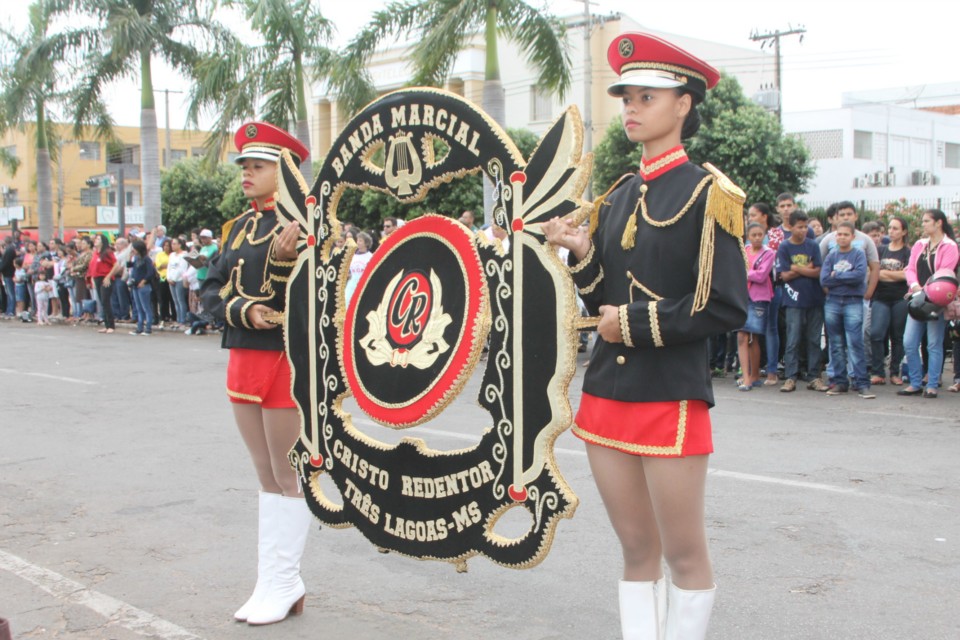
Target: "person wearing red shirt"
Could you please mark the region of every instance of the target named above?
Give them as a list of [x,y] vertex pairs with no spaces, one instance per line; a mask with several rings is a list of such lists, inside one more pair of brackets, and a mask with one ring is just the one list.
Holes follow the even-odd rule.
[[105,234],[95,234],[94,239],[94,257],[90,264],[89,275],[93,280],[101,308],[104,326],[98,332],[112,335],[115,328],[115,324],[111,306],[112,283],[110,274],[116,262],[116,257]]

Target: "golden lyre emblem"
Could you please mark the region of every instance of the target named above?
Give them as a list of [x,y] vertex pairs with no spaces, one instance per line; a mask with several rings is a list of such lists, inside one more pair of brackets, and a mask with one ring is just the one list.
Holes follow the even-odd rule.
[[396,191],[399,197],[411,195],[411,186],[419,183],[422,178],[422,165],[420,159],[412,142],[412,134],[400,132],[390,137],[385,170],[385,180],[388,186]]

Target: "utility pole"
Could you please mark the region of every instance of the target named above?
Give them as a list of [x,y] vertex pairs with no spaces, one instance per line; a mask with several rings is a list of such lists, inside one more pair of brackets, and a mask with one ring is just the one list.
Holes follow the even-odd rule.
[[168,169],[171,165],[171,151],[172,147],[171,140],[170,113],[170,93],[180,94],[184,92],[180,91],[167,89],[161,89],[165,95],[165,127],[166,131],[165,138],[165,158],[164,167]]
[[775,86],[777,93],[777,108],[776,110],[778,121],[782,122],[782,95],[781,72],[781,61],[780,38],[791,35],[801,35],[799,40],[802,44],[803,35],[806,31],[805,27],[801,26],[797,28],[788,27],[787,31],[782,31],[778,30],[762,34],[754,30],[750,37],[751,41],[760,41],[762,50],[772,39],[775,53]]

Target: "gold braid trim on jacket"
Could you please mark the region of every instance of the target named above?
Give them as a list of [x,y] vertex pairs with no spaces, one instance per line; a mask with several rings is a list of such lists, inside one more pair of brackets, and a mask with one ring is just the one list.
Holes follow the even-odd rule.
[[715,222],[725,231],[735,238],[743,249],[742,240],[744,227],[743,218],[743,208],[746,198],[745,193],[725,175],[708,162],[702,166],[713,176],[714,180],[708,191],[699,254],[699,273],[690,316],[705,308],[708,301],[712,284],[712,277],[715,237]]

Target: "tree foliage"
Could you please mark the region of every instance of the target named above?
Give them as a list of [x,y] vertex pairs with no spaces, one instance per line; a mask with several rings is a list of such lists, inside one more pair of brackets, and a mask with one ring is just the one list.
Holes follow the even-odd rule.
[[[521,0],[402,0],[388,3],[382,10],[375,12],[370,21],[350,42],[333,70],[332,83],[349,113],[356,113],[374,94],[372,80],[367,69],[367,64],[380,45],[395,38],[405,38],[413,42],[408,56],[414,71],[410,86],[441,86],[452,68],[457,56],[477,33],[485,33],[486,81],[499,80],[499,63],[496,44],[497,34],[517,44],[525,62],[535,70],[540,89],[563,96],[570,86],[570,63],[564,23],[546,11],[532,6]],[[496,114],[490,113],[498,122]]]
[[710,162],[722,171],[747,193],[747,202],[775,202],[777,194],[785,192],[803,194],[816,171],[806,148],[798,138],[786,134],[775,116],[747,98],[735,77],[723,74],[720,81],[699,108],[703,121],[699,133],[687,143],[687,151],[692,161],[697,163]]
[[[785,134],[776,117],[748,99],[735,78],[725,74],[699,107],[702,123],[698,134],[684,143],[691,161],[699,164],[710,162],[727,175],[747,193],[747,202],[774,202],[778,194],[783,192],[802,193],[816,171],[800,139]],[[636,171],[642,152],[642,145],[633,145],[627,138],[618,118],[610,124],[603,139],[595,148],[593,186],[594,194],[603,193],[624,173]]]
[[[164,220],[169,232],[175,235],[199,228],[219,229],[225,221],[243,212],[248,206],[240,191],[239,170],[235,165],[222,163],[212,172],[205,169],[200,159],[189,158],[179,162],[169,169],[163,171],[161,177],[162,208]],[[240,195],[239,204],[234,193],[239,191]]]
[[[319,82],[326,78],[336,57],[334,52],[323,44],[330,40],[333,25],[321,14],[317,0],[228,0],[225,4],[242,8],[250,25],[262,38],[261,44],[249,45],[234,36],[225,46],[202,57],[196,66],[198,81],[192,90],[188,119],[197,124],[205,109],[213,109],[216,116],[215,124],[207,140],[207,155],[211,164],[221,157],[223,149],[231,142],[235,127],[245,120],[259,118],[283,129],[296,122],[296,137],[309,148],[308,107],[305,86]],[[312,181],[312,165],[308,159],[300,167],[308,181]]]

